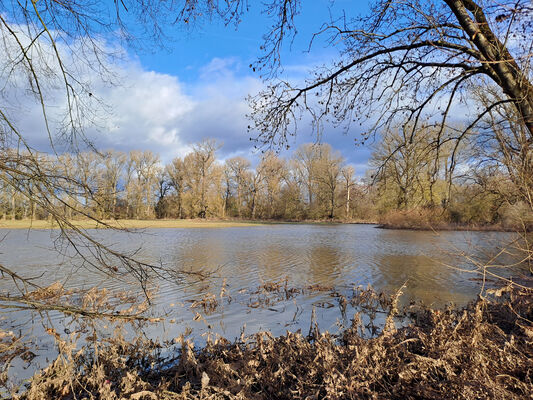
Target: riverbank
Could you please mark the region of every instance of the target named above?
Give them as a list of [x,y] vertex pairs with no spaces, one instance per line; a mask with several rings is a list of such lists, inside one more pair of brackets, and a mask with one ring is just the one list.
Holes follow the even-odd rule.
[[[141,338],[128,342],[119,335],[96,341],[79,350],[61,341],[62,355],[47,368],[34,376],[18,399],[33,400],[48,398],[69,399],[81,396],[97,399],[248,399],[315,398],[342,399],[346,398],[491,399],[495,398],[516,399],[527,398],[533,391],[533,314],[533,299],[530,291],[523,290],[499,289],[492,301],[480,299],[463,310],[449,309],[412,308],[405,310],[412,322],[400,328],[394,325],[394,317],[399,315],[394,298],[376,297],[389,305],[388,317],[381,331],[369,338],[362,335],[365,327],[358,313],[354,316],[350,327],[337,336],[321,332],[313,322],[307,337],[298,332],[275,337],[266,332],[240,338],[234,342],[221,338],[209,339],[205,347],[197,348],[183,336],[164,344]],[[364,292],[360,301],[366,302],[370,292]]]
[[[383,222],[359,220],[304,220],[300,221],[290,220],[246,220],[232,219],[228,220],[216,219],[154,219],[146,220],[123,219],[119,220],[103,220],[99,222],[92,220],[74,220],[70,222],[79,229],[101,229],[110,228],[133,229],[161,229],[170,228],[174,229],[185,228],[218,228],[264,226],[288,224],[329,225],[359,224],[374,225],[381,229],[431,231],[475,231],[498,232],[516,232],[518,227],[505,227],[500,224],[474,225],[447,223],[443,222],[432,224],[422,221],[405,220],[390,222]],[[0,220],[0,229],[59,229],[57,223],[47,220],[27,220]]]
[[454,224],[450,223],[444,223],[433,225],[395,224],[384,223],[380,224],[376,224],[378,229],[399,230],[424,231],[433,231],[437,232],[442,231],[465,231],[488,232],[516,232],[521,230],[518,228],[505,227],[499,224],[477,225]]
[[[279,220],[248,220],[230,219],[226,220],[218,219],[154,219],[147,220],[126,219],[118,220],[103,220],[99,222],[92,220],[76,220],[70,221],[74,226],[81,229],[123,228],[124,229],[143,229],[156,228],[160,229],[169,228],[177,229],[182,228],[220,228],[261,226],[287,224],[304,224],[323,225],[346,224],[375,224],[375,221],[351,221],[329,220],[311,220],[297,221],[291,220],[287,221]],[[0,229],[58,229],[59,227],[54,221],[44,220],[0,220]]]
[[393,211],[381,216],[378,222],[379,228],[386,229],[416,230],[429,231],[477,231],[510,232],[521,232],[533,230],[533,215],[526,214],[513,218],[504,218],[500,221],[496,223],[485,222],[481,221],[474,222],[470,221],[457,221],[449,211],[439,208],[418,208],[410,210],[399,210]]
[[[189,220],[103,220],[99,222],[92,220],[75,220],[70,222],[76,227],[82,229],[92,229],[115,228],[129,229],[170,228],[216,228],[239,227],[245,227],[266,225],[260,222],[248,221],[201,220],[199,219]],[[59,229],[57,223],[46,220],[0,220],[0,229]]]

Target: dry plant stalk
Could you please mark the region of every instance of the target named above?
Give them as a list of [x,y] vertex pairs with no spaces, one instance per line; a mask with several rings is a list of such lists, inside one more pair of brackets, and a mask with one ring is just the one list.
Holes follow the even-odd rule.
[[[164,346],[141,338],[129,343],[119,335],[100,341],[97,349],[83,348],[76,352],[72,346],[63,345],[63,352],[54,363],[34,377],[25,392],[14,395],[13,399],[34,400],[46,398],[63,399],[258,399],[310,398],[347,399],[375,398],[462,399],[524,399],[533,392],[533,295],[532,291],[504,288],[493,292],[491,300],[481,299],[462,310],[451,309],[437,310],[421,307],[411,308],[412,322],[407,326],[385,329],[369,339],[362,336],[361,314],[354,315],[351,326],[339,336],[323,333],[307,337],[298,332],[275,337],[265,332],[246,337],[232,343],[222,338],[207,341],[207,346],[195,350],[193,343],[182,336]],[[378,294],[370,290],[362,290],[350,301],[368,306],[387,305],[389,319],[394,318],[397,303],[396,299]]]

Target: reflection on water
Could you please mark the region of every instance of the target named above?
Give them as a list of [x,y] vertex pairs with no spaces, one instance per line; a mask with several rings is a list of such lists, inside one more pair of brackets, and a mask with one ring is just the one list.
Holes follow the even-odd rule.
[[[445,232],[438,235],[429,232],[384,230],[367,225],[274,225],[215,229],[154,229],[137,234],[108,231],[96,231],[99,238],[114,243],[114,248],[131,250],[141,247],[140,258],[153,263],[161,262],[176,271],[187,271],[194,274],[182,276],[179,282],[156,282],[162,291],[161,302],[167,294],[179,300],[186,300],[210,290],[214,291],[224,278],[232,289],[255,287],[262,282],[289,279],[292,286],[305,286],[317,284],[335,287],[370,284],[379,290],[395,291],[407,281],[406,295],[429,304],[440,304],[451,301],[462,304],[476,295],[479,288],[474,275],[448,267],[473,268],[467,258],[488,259],[502,245],[511,241],[514,235],[507,233],[465,232]],[[116,289],[124,287],[125,282],[111,281],[86,269],[73,266],[69,259],[61,259],[53,249],[53,231],[3,231],[7,233],[1,246],[0,262],[27,276],[41,276],[38,281],[49,282],[60,281],[71,287],[89,287],[95,285]],[[199,282],[197,273],[214,274],[215,278]],[[8,279],[0,279],[0,290],[5,291],[12,285]]]
[[[150,229],[143,235],[102,230],[94,232],[98,237],[114,244],[115,249],[132,250],[142,246],[139,256],[152,263],[160,262],[176,271],[187,271],[194,274],[180,275],[176,282],[162,281],[152,282],[160,288],[155,303],[155,312],[167,314],[167,322],[147,329],[146,333],[155,338],[165,339],[175,337],[190,327],[201,333],[210,330],[231,338],[239,335],[241,327],[245,324],[247,334],[265,328],[278,335],[288,329],[308,328],[312,306],[316,304],[319,325],[324,329],[334,330],[343,322],[338,307],[328,308],[332,298],[326,293],[308,293],[270,307],[251,308],[244,290],[257,287],[266,282],[286,280],[291,287],[307,287],[313,285],[336,288],[339,293],[347,292],[355,285],[372,285],[375,289],[394,292],[406,283],[404,300],[418,300],[438,307],[451,301],[461,306],[479,294],[480,284],[475,275],[458,269],[473,268],[468,258],[487,259],[503,245],[513,240],[514,235],[506,233],[467,232],[446,232],[438,235],[427,232],[383,230],[367,225],[303,225],[299,224],[209,229]],[[70,260],[61,258],[52,250],[54,234],[48,231],[4,231],[6,236],[1,244],[0,262],[24,276],[40,276],[38,283],[60,281],[68,287],[86,288],[95,286],[116,290],[132,287],[122,281],[110,280],[86,269],[73,266]],[[191,321],[197,310],[190,310],[191,302],[208,293],[218,296],[224,283],[233,301],[199,321]],[[31,312],[5,312],[1,325],[23,330],[32,324]],[[43,333],[43,327],[35,324],[35,337],[44,347],[51,339]],[[0,293],[12,290],[12,282],[6,278],[0,278]],[[51,313],[51,318],[57,323],[68,324],[60,315]],[[198,279],[200,275],[213,274],[207,279]],[[503,271],[508,274],[516,273],[517,269]],[[499,263],[511,262],[502,258]]]

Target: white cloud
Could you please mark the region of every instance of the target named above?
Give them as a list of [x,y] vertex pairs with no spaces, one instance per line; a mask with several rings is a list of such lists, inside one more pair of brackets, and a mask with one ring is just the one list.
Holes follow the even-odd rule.
[[[63,57],[69,67],[75,69],[83,84],[89,85],[91,95],[85,99],[97,108],[96,125],[86,124],[86,135],[95,146],[101,150],[112,149],[127,151],[136,149],[151,150],[159,154],[164,163],[177,156],[185,156],[193,144],[205,138],[213,138],[224,144],[218,155],[222,159],[238,155],[253,157],[255,153],[247,127],[250,123],[245,116],[250,112],[246,99],[247,95],[257,93],[263,86],[261,81],[241,72],[242,66],[238,58],[215,58],[200,70],[197,82],[184,84],[178,77],[144,69],[136,59],[128,58],[120,48],[121,62],[111,62],[104,65],[110,77],[115,77],[119,85],[112,85],[100,75],[98,69],[79,61],[74,53],[62,48]],[[17,84],[3,89],[4,104],[10,104],[12,117],[32,146],[43,151],[49,150],[48,136],[45,129],[40,105],[21,83],[24,74],[20,72],[17,77]],[[56,76],[46,90],[49,116],[54,127],[61,120],[66,102],[60,79]],[[329,131],[323,139],[344,152],[350,162],[360,162],[354,155],[353,138]],[[302,124],[302,131],[292,144],[293,149],[298,144],[315,140],[308,127]],[[366,162],[367,152],[362,155]],[[301,69],[294,67],[294,73]]]
[[105,148],[111,148],[127,151],[135,149],[149,149],[160,154],[164,158],[171,158],[176,155],[182,155],[187,149],[188,143],[183,141],[182,121],[196,106],[195,101],[189,96],[184,93],[183,86],[176,77],[145,70],[139,65],[133,62],[120,71],[122,77],[120,86],[101,86],[95,89],[95,95],[100,97],[104,103],[110,105],[104,125],[97,131],[91,131],[90,135],[98,147]]

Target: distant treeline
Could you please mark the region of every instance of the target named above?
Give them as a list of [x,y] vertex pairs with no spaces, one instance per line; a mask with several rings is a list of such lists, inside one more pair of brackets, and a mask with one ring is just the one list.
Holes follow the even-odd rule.
[[[184,157],[176,157],[167,165],[162,164],[158,155],[150,151],[133,151],[126,153],[116,151],[67,153],[54,157],[46,155],[22,155],[13,150],[7,151],[6,164],[28,165],[28,178],[34,165],[45,170],[53,184],[45,189],[53,192],[57,210],[72,219],[91,217],[101,219],[204,218],[224,218],[302,220],[320,220],[329,219],[377,221],[407,227],[448,223],[484,225],[488,224],[515,225],[520,222],[530,223],[530,207],[522,198],[505,171],[493,168],[474,168],[465,162],[454,170],[449,168],[451,153],[443,145],[436,156],[427,150],[432,135],[426,132],[408,145],[399,133],[389,133],[374,149],[371,159],[371,168],[364,179],[357,180],[353,166],[347,165],[344,158],[328,144],[304,144],[294,151],[290,158],[286,159],[267,151],[253,169],[249,160],[236,156],[221,162],[215,157],[220,145],[213,140],[205,140],[193,146],[191,152]],[[2,179],[1,214],[4,219],[45,219],[49,217],[39,203],[46,200],[46,193],[34,193],[33,198],[24,197],[22,193],[32,193],[32,186],[21,190],[16,185],[34,185],[42,192],[43,188],[18,175],[17,179]]]
[[[159,156],[150,151],[132,151],[128,153],[110,151],[100,154],[93,152],[65,153],[56,158],[41,154],[38,165],[49,170],[48,176],[56,175],[55,196],[59,201],[55,206],[63,209],[68,218],[94,217],[99,219],[204,218],[286,219],[366,218],[367,212],[364,208],[362,184],[356,182],[354,168],[346,164],[342,156],[326,144],[317,145],[305,144],[295,151],[292,159],[282,159],[272,152],[265,153],[255,168],[251,168],[251,161],[237,156],[221,163],[215,155],[221,146],[213,140],[206,140],[193,146],[191,152],[182,158],[176,157],[168,165],[162,165]],[[42,219],[49,217],[37,203],[25,198],[11,185],[5,185],[2,191],[1,212],[5,219],[37,218]],[[11,162],[23,163],[25,158],[13,151]],[[32,184],[18,180],[18,184]]]

